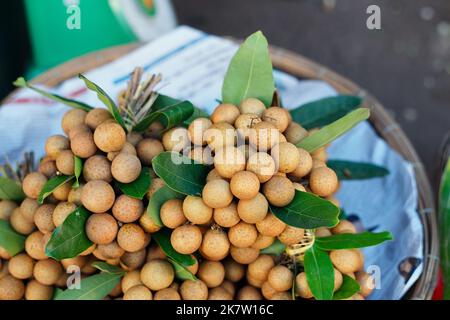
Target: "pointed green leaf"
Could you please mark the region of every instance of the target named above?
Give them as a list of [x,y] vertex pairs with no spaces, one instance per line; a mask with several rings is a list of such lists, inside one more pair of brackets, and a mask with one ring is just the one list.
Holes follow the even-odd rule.
[[20,234],[13,230],[8,221],[2,220],[0,218],[0,246],[8,252],[12,256],[13,256],[20,252],[24,251],[24,245],[26,237]]
[[127,272],[119,267],[111,265],[103,261],[96,261],[92,263],[92,265],[93,267],[103,272],[111,274],[123,275]]
[[150,198],[146,213],[149,214],[153,222],[160,227],[164,226],[161,220],[160,215],[160,209],[163,204],[167,201],[171,199],[183,199],[185,196],[182,194],[175,191],[165,185],[159,189],[155,192],[153,194]]
[[76,189],[80,186],[79,179],[81,175],[83,167],[83,163],[82,159],[76,156],[74,156],[74,169],[75,181],[73,185],[73,188]]
[[343,274],[343,281],[341,287],[335,292],[333,296],[333,300],[342,300],[347,299],[351,297],[360,291],[360,286],[358,282],[352,278],[347,275]]
[[50,195],[59,187],[75,178],[72,174],[72,176],[59,175],[54,177],[47,181],[47,182],[42,189],[38,197],[38,202],[39,204],[43,204],[44,200]]
[[151,184],[152,179],[149,167],[143,167],[139,176],[136,180],[132,182],[127,184],[118,182],[117,183],[118,188],[122,191],[122,193],[131,197],[142,200],[149,189]]
[[344,160],[327,160],[327,166],[335,171],[340,181],[341,180],[358,180],[375,178],[379,177],[383,177],[389,174],[389,172],[386,168],[376,165],[369,163],[348,161]]
[[176,278],[183,281],[186,280],[190,280],[194,281],[198,280],[196,276],[191,273],[186,267],[179,263],[171,259],[168,259],[172,264],[174,268]]
[[334,286],[334,270],[329,254],[323,251],[313,246],[306,251],[304,259],[304,267],[308,284],[312,293],[317,300],[330,300],[333,298]]
[[285,251],[286,247],[287,246],[277,239],[270,245],[270,246],[260,250],[260,254],[265,254],[279,256]]
[[0,199],[3,200],[10,200],[19,202],[22,201],[26,197],[22,189],[22,186],[17,182],[8,178],[0,176]]
[[450,239],[450,159],[446,162],[446,166],[444,169],[441,180],[439,194],[439,205],[440,237],[441,249],[440,247],[441,255],[441,268],[443,276],[444,288],[444,299],[450,300],[450,245],[449,247]]
[[393,238],[390,232],[370,233],[372,232],[362,232],[364,233],[348,234],[337,234],[330,236],[317,238],[315,241],[315,245],[322,250],[329,250],[350,249],[368,247],[377,245],[386,241],[392,240]]

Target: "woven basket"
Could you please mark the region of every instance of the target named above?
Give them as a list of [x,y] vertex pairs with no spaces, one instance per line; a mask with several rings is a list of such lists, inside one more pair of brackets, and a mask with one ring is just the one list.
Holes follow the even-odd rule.
[[[424,258],[423,273],[405,297],[407,299],[430,299],[436,284],[439,261],[438,255],[439,245],[433,193],[421,162],[410,142],[399,126],[389,115],[384,108],[376,99],[354,83],[332,71],[302,56],[280,48],[272,47],[271,52],[274,67],[299,78],[316,79],[322,80],[333,86],[340,94],[356,95],[364,98],[364,106],[371,109],[371,115],[370,122],[380,136],[384,138],[390,146],[402,155],[405,159],[413,164],[416,176],[419,196],[418,213],[422,221],[424,233]],[[137,44],[119,46],[96,52],[77,58],[52,69],[37,77],[32,82],[36,84],[42,84],[50,87],[55,86],[65,80],[114,60],[137,48]]]

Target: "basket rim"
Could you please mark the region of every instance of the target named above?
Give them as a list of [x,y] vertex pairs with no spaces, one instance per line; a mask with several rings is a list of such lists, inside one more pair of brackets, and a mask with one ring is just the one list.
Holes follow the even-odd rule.
[[[422,274],[407,294],[405,299],[424,300],[430,300],[436,287],[439,264],[439,244],[434,195],[422,163],[413,146],[398,124],[387,112],[380,102],[372,95],[345,77],[310,59],[286,49],[270,45],[270,53],[274,67],[297,77],[325,81],[341,94],[355,95],[363,98],[363,105],[371,109],[371,117],[369,121],[379,135],[408,161],[413,165],[416,178],[419,198],[418,205],[418,213],[422,222],[424,233],[424,257]],[[51,87],[55,86],[63,81],[82,73],[110,62],[138,48],[143,44],[132,43],[124,45],[116,46],[86,54],[52,68],[33,79],[31,83],[45,85]],[[15,89],[3,100],[2,104],[8,101],[19,89]]]

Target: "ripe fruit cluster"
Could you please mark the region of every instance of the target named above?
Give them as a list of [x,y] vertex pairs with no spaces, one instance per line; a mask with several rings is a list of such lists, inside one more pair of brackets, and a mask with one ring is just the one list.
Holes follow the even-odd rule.
[[[326,166],[327,154],[325,147],[311,154],[295,145],[310,133],[292,120],[288,111],[279,107],[266,108],[258,99],[246,99],[239,107],[229,104],[220,104],[209,118],[199,118],[193,121],[188,128],[179,127],[163,132],[162,124],[154,123],[145,134],[128,133],[103,109],[94,109],[89,112],[76,109],[67,112],[62,121],[62,127],[66,135],[50,136],[45,145],[46,155],[40,163],[39,170],[26,176],[23,182],[23,190],[27,197],[19,206],[10,201],[0,201],[0,219],[8,220],[15,231],[26,236],[25,251],[12,257],[0,247],[0,299],[51,299],[55,288],[65,288],[68,275],[64,270],[75,264],[85,277],[97,271],[90,264],[98,259],[120,267],[127,271],[120,284],[110,292],[108,298],[129,300],[260,299],[292,299],[291,290],[294,283],[297,296],[309,299],[312,295],[303,272],[297,275],[277,257],[259,253],[277,239],[287,246],[296,244],[303,240],[305,230],[287,225],[270,212],[269,206],[284,207],[292,201],[296,191],[310,192],[339,204],[333,196],[339,185],[335,172]],[[197,277],[198,281],[177,279],[174,267],[160,247],[151,240],[151,234],[162,229],[144,212],[147,200],[165,183],[154,175],[146,200],[139,200],[121,193],[113,182],[130,183],[136,180],[144,166],[150,166],[152,159],[163,151],[182,152],[198,162],[215,165],[208,175],[201,196],[188,196],[183,199],[172,199],[165,202],[160,209],[160,216],[163,226],[172,230],[170,242],[178,253],[191,255],[196,263],[187,269]],[[52,233],[79,206],[84,206],[91,214],[85,226],[86,235],[94,244],[79,256],[58,262],[46,256],[45,247]],[[335,268],[335,291],[341,286],[343,274],[356,278],[361,286],[361,291],[352,299],[362,299],[371,293],[372,278],[363,271],[363,256],[358,249],[330,251],[330,257]],[[71,182],[61,185],[40,206],[36,200],[47,180],[59,174],[73,175],[75,170],[74,155],[84,160],[80,187],[74,188]],[[333,229],[320,228],[315,231],[317,237],[335,234],[357,232],[351,222],[343,220]]]

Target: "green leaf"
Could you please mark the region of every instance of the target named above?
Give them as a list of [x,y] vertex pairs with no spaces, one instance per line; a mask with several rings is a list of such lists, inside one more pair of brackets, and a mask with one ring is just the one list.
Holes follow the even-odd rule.
[[22,186],[17,182],[8,178],[0,176],[0,199],[3,200],[10,200],[19,202],[22,201],[26,197],[22,189]]
[[75,181],[73,185],[73,188],[76,189],[80,186],[79,181],[79,179],[81,175],[83,167],[83,163],[82,159],[76,156],[74,156],[74,169]]
[[150,168],[146,167],[143,167],[140,174],[136,180],[132,182],[127,184],[116,182],[118,187],[124,194],[134,198],[142,200],[149,189],[151,184],[152,179],[151,175]]
[[443,273],[444,291],[444,299],[450,300],[450,245],[449,247],[450,239],[450,159],[449,159],[445,168],[441,179],[439,195],[439,216],[440,220],[441,256],[441,268]]
[[265,254],[278,256],[282,254],[285,251],[286,247],[287,246],[277,239],[270,245],[270,246],[260,250],[260,254]]
[[372,232],[362,232],[364,233],[348,234],[338,234],[326,237],[320,237],[315,240],[315,245],[322,250],[331,250],[348,249],[361,248],[365,247],[374,246],[389,240],[392,240],[393,238],[390,232],[370,233]]
[[370,110],[366,108],[358,108],[339,119],[315,132],[309,136],[303,139],[298,143],[297,142],[297,147],[302,148],[309,152],[312,152],[328,144],[337,138],[351,129],[359,123],[369,118],[370,114]]
[[238,105],[246,98],[256,98],[262,101],[267,107],[271,105],[272,100],[275,89],[272,64],[269,54],[267,40],[260,30],[247,38],[232,59],[225,76],[222,88],[222,98],[223,102]]
[[45,252],[47,256],[59,261],[59,260],[76,257],[92,245],[92,243],[88,238],[85,231],[85,224],[90,215],[90,214],[84,207],[78,207],[75,211],[70,214],[64,221],[62,225],[58,226],[53,232],[50,239],[46,245]]
[[206,177],[208,173],[209,169],[206,165],[200,164],[185,156],[172,152],[162,152],[152,160],[153,169],[158,176],[164,181],[166,185],[175,191],[187,195],[200,195],[206,182]]
[[8,221],[0,219],[0,246],[8,252],[12,256],[13,256],[20,252],[24,251],[24,245],[26,237],[20,234],[13,230]]
[[103,272],[98,274],[85,278],[80,282],[80,289],[67,289],[62,292],[57,294],[54,298],[54,300],[101,300],[107,296],[121,280],[123,274],[107,273]]
[[358,282],[352,278],[344,274],[343,275],[343,281],[341,287],[335,292],[333,296],[333,300],[342,300],[347,299],[351,297],[355,294],[359,292],[361,288]]
[[348,161],[344,160],[327,160],[327,166],[334,170],[338,176],[339,180],[358,180],[375,178],[379,177],[383,177],[389,174],[389,172],[386,168],[376,165],[369,163]]
[[175,274],[177,279],[184,281],[185,280],[190,280],[194,281],[198,280],[196,276],[191,273],[186,267],[179,263],[171,259],[168,259],[172,264],[174,268]]
[[94,268],[98,269],[103,272],[111,274],[122,275],[124,275],[126,272],[122,269],[119,267],[111,265],[103,261],[96,261],[91,264]]
[[293,121],[299,123],[307,130],[315,128],[319,128],[329,124],[339,119],[360,106],[362,102],[362,98],[355,96],[350,96],[343,95],[339,96],[325,98],[302,105],[290,111]]
[[59,175],[54,177],[47,181],[43,188],[42,189],[38,197],[38,202],[39,204],[43,204],[44,200],[50,195],[59,187],[64,184],[74,179],[74,176]]
[[195,260],[190,256],[192,255],[178,253],[172,246],[170,240],[171,232],[173,232],[165,227],[156,233],[152,234],[152,237],[157,243],[169,259],[186,267],[190,266],[195,264]]
[[161,220],[160,215],[160,209],[163,204],[167,201],[171,199],[182,199],[186,196],[175,191],[165,185],[159,189],[155,192],[153,194],[150,198],[146,213],[149,214],[153,222],[160,227],[164,226]]
[[313,246],[305,252],[304,263],[304,267],[308,284],[312,293],[317,300],[330,300],[333,298],[334,286],[334,270],[329,254],[325,252]]
[[81,74],[79,74],[78,77],[83,80],[87,88],[97,93],[97,96],[102,103],[106,106],[112,115],[115,120],[126,130],[125,124],[118,108],[112,98],[110,98],[108,94],[101,88],[97,85],[91,81],[89,80]]
[[334,227],[338,222],[339,208],[329,201],[319,197],[310,193],[298,191],[296,190],[294,199],[286,207],[279,207],[271,206],[270,208],[276,217],[291,226],[307,229],[312,229],[320,227]]
[[28,88],[52,100],[57,102],[62,103],[68,106],[76,109],[80,109],[85,111],[88,112],[94,108],[82,102],[70,99],[65,98],[61,96],[47,92],[31,85],[27,83],[27,82],[23,77],[19,77],[13,84],[17,87]]

